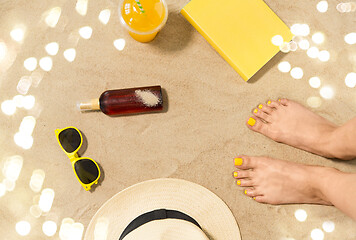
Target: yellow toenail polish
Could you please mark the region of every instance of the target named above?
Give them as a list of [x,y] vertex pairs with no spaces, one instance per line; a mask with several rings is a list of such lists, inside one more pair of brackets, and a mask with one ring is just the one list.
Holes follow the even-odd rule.
[[249,118],[248,123],[248,125],[253,126],[255,125],[256,121],[254,118]]
[[239,175],[237,174],[239,173],[235,172],[233,174],[235,178]]
[[247,190],[244,191],[245,195],[247,194]]
[[268,101],[267,104],[270,105],[271,103],[271,101]]
[[254,111],[252,112],[257,113],[258,111],[258,109],[254,109]]
[[282,99],[278,99],[278,102],[282,101],[280,100]]
[[235,183],[237,183],[237,185],[241,185],[241,181],[239,180]]
[[254,200],[256,200],[256,197],[253,197]]
[[243,161],[242,158],[235,158],[234,161],[235,161],[235,165],[238,166],[242,165]]
[[263,105],[261,104],[257,107],[261,109],[262,109]]

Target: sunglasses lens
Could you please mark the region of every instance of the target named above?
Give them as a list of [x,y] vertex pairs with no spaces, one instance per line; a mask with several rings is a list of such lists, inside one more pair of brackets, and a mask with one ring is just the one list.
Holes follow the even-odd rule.
[[78,177],[84,184],[88,184],[93,182],[98,178],[99,174],[99,170],[95,163],[90,159],[81,159],[77,161],[76,161],[74,166],[75,168],[76,173]]
[[66,152],[71,153],[73,152],[80,146],[81,142],[81,138],[79,133],[76,129],[72,128],[68,128],[60,133],[59,136],[59,140],[62,146]]

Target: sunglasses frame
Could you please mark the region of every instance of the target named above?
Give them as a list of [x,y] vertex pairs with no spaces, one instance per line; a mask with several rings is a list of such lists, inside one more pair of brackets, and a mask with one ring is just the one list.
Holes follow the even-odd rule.
[[[78,156],[78,152],[81,147],[83,143],[83,138],[81,132],[75,127],[71,126],[61,129],[56,129],[55,132],[56,137],[59,144],[62,149],[71,161],[72,167],[76,177],[79,182],[86,191],[88,191],[90,190],[92,185],[95,184],[97,184],[101,174],[100,169],[98,165],[93,159],[85,157],[80,157]],[[75,163],[80,160],[82,160],[83,159],[88,159],[94,162],[98,170],[98,177],[92,182],[88,184],[83,183],[78,176],[75,169]],[[79,133],[81,141],[80,144],[77,149],[76,148],[73,152],[69,153],[64,149],[59,139],[59,134],[68,129],[73,129],[77,131]]]

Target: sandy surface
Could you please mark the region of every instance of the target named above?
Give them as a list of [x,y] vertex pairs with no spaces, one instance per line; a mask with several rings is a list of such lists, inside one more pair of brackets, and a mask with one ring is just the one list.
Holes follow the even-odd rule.
[[[247,84],[218,54],[192,26],[179,14],[179,10],[186,4],[186,0],[168,1],[170,12],[166,26],[152,43],[141,44],[133,40],[120,25],[117,15],[117,1],[89,1],[87,13],[82,16],[75,11],[75,1],[17,1],[1,0],[0,5],[0,40],[6,44],[8,53],[0,66],[0,103],[10,99],[19,94],[17,87],[20,78],[32,75],[24,66],[24,60],[31,57],[38,59],[48,56],[44,47],[51,42],[59,43],[58,55],[52,56],[53,66],[47,73],[37,66],[36,71],[43,77],[40,82],[30,87],[27,94],[35,97],[35,106],[31,109],[17,108],[16,112],[9,116],[0,111],[0,165],[3,170],[6,159],[17,154],[23,158],[23,166],[13,191],[8,191],[0,199],[0,234],[2,239],[22,239],[15,231],[16,222],[23,220],[28,221],[32,228],[26,239],[47,239],[42,230],[43,222],[49,220],[56,222],[59,230],[63,218],[71,218],[87,227],[92,217],[104,202],[116,193],[133,184],[150,179],[168,177],[185,179],[202,185],[214,192],[228,204],[237,220],[243,240],[268,239],[310,239],[310,232],[316,228],[322,229],[323,221],[333,221],[336,229],[330,233],[325,232],[325,239],[356,239],[356,223],[334,207],[310,205],[295,205],[275,206],[258,204],[245,196],[232,177],[233,159],[237,154],[264,155],[301,163],[329,166],[348,172],[356,172],[356,162],[332,161],[273,141],[249,130],[245,125],[245,121],[258,104],[280,97],[287,97],[306,105],[309,97],[319,97],[321,105],[312,110],[340,125],[356,115],[355,89],[347,87],[344,82],[345,76],[356,69],[356,48],[345,43],[344,36],[355,30],[355,13],[338,13],[335,1],[330,1],[327,13],[319,13],[316,8],[317,1],[265,1],[289,27],[296,23],[308,23],[311,34],[305,38],[311,41],[311,35],[319,31],[325,33],[325,42],[317,46],[322,50],[329,50],[331,57],[328,63],[309,58],[304,50],[298,50],[287,54],[279,53]],[[104,90],[147,86],[160,84],[165,91],[165,111],[161,113],[119,117],[111,118],[99,112],[82,114],[75,108],[78,101],[99,97]],[[87,139],[87,146],[84,155],[95,159],[104,170],[100,184],[93,192],[86,192],[77,181],[69,160],[59,147],[53,131],[57,128],[63,128],[72,125],[80,129]],[[39,193],[33,192],[29,186],[32,172],[40,168],[46,173],[42,188],[52,188],[56,194],[50,211],[38,218],[33,217],[28,209],[38,202]],[[33,116],[37,122],[32,134],[34,144],[28,149],[21,148],[14,141],[14,135],[18,132],[22,119],[27,116]],[[304,70],[303,79],[295,80],[287,73],[280,72],[276,66],[283,60]],[[310,88],[308,79],[317,75],[321,80],[321,87],[331,86],[334,91],[333,99],[325,99],[320,96],[319,89]],[[55,28],[47,27],[43,14],[54,7],[60,7],[61,15]],[[18,43],[11,39],[10,32],[20,23],[27,29],[22,43]],[[99,12],[105,9],[112,10],[109,22],[105,25],[98,20]],[[78,34],[78,29],[89,25],[93,31],[90,39],[83,39]],[[74,62],[68,62],[63,56],[63,52],[71,47],[77,51]],[[306,222],[297,221],[293,213],[298,209],[304,209],[308,215]],[[113,44],[114,40],[121,38],[126,41],[125,49],[118,51]],[[50,239],[59,239],[58,232]],[[5,175],[1,173],[0,180],[5,179]]]

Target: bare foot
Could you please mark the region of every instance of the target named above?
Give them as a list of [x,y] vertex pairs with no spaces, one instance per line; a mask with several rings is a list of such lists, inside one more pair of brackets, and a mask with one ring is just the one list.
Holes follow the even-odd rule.
[[256,157],[240,156],[235,159],[235,166],[239,169],[234,172],[234,176],[237,180],[237,185],[244,187],[246,187],[245,194],[250,197],[254,198],[257,202],[273,204],[308,203],[313,204],[332,205],[320,191],[322,185],[324,187],[328,180],[329,172],[337,170],[331,168],[303,165],[295,163],[274,159],[263,157]]
[[326,157],[338,157],[333,155],[333,146],[332,135],[337,128],[337,126],[292,100],[282,99],[278,101],[270,101],[266,104],[261,104],[253,111],[254,117],[250,117],[247,122],[247,126],[252,130],[260,133],[274,140]]

